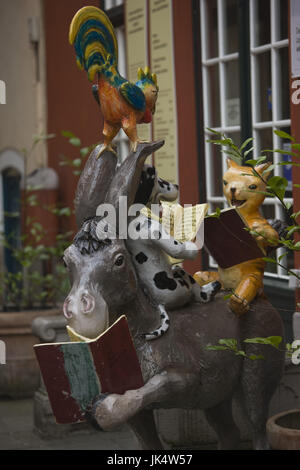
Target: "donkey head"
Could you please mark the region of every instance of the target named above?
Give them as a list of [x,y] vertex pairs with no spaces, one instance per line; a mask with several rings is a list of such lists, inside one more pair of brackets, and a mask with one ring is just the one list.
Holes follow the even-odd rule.
[[[109,324],[109,314],[121,313],[123,308],[135,299],[138,287],[135,271],[123,239],[118,236],[119,197],[127,197],[128,209],[134,202],[145,160],[152,153],[162,146],[164,142],[159,142],[139,144],[137,151],[129,155],[116,171],[115,164],[107,164],[102,172],[102,177],[98,174],[83,175],[82,179],[86,185],[93,186],[96,191],[110,180],[106,194],[96,201],[94,193],[91,202],[94,214],[101,204],[110,204],[116,212],[116,227],[111,226],[104,216],[93,216],[82,222],[82,204],[90,209],[87,214],[91,215],[91,207],[86,199],[88,192],[81,185],[81,193],[85,198],[81,205],[80,197],[77,197],[76,211],[77,219],[81,221],[82,225],[71,246],[64,252],[64,260],[68,268],[72,288],[64,303],[64,314],[68,321],[69,326],[77,333],[90,338],[94,338],[104,331]],[[100,158],[111,159],[115,162],[115,155],[107,150]]]

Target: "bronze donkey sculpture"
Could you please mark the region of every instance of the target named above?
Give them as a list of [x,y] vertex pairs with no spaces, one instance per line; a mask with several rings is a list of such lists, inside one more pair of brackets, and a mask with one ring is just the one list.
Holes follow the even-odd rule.
[[65,252],[64,258],[69,270],[72,288],[63,307],[70,326],[79,334],[94,338],[122,314],[126,315],[141,367],[145,385],[137,390],[129,390],[123,395],[114,394],[98,397],[92,406],[92,416],[101,428],[107,430],[125,422],[131,426],[139,440],[142,449],[163,449],[157,433],[153,416],[153,409],[168,408],[203,409],[208,421],[218,436],[219,449],[237,448],[239,440],[239,431],[233,420],[231,407],[233,396],[239,396],[253,428],[253,449],[267,449],[266,424],[269,403],[282,375],[285,354],[269,346],[245,343],[246,354],[263,354],[265,360],[251,360],[228,352],[207,350],[207,346],[217,344],[220,338],[237,338],[240,346],[244,338],[275,336],[283,336],[283,325],[278,313],[264,297],[257,298],[248,313],[238,319],[229,309],[223,295],[219,293],[213,302],[205,304],[194,302],[171,312],[169,331],[164,335],[150,342],[145,339],[144,333],[156,329],[160,322],[159,313],[139,282],[124,239],[119,236],[114,239],[100,240],[97,225],[101,217],[95,217],[97,207],[103,203],[111,204],[118,210],[119,196],[128,196],[128,208],[133,203],[146,157],[163,145],[162,141],[151,143],[140,143],[136,152],[130,154],[116,171],[117,157],[111,152],[105,151],[100,159],[96,159],[98,148],[94,150],[90,156],[78,185],[75,203],[77,221],[80,228],[72,244]]

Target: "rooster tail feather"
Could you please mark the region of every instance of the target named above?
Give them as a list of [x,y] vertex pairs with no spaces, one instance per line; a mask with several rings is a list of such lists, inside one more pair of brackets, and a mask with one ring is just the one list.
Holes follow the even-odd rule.
[[89,6],[80,9],[73,18],[70,26],[69,35],[69,43],[74,46],[76,54],[76,60],[78,67],[88,73],[88,78],[92,81],[97,73],[101,73],[112,66],[117,67],[118,55],[118,49],[117,42],[113,27],[109,19],[105,13],[97,7]]

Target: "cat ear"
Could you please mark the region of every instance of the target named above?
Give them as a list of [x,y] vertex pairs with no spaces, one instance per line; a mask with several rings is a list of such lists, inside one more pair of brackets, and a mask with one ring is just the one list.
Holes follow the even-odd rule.
[[227,158],[227,166],[228,170],[230,168],[240,168],[240,166],[233,160],[229,158]]
[[271,164],[271,162],[267,162],[256,166],[254,168],[264,179],[268,179],[272,170],[272,168],[271,167],[270,171],[266,171],[263,175],[263,172],[269,168]]

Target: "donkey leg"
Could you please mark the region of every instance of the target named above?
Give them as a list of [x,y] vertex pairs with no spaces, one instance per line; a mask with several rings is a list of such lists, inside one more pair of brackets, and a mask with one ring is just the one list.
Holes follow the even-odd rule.
[[102,429],[109,430],[123,423],[128,421],[145,408],[153,403],[159,403],[178,394],[182,394],[182,397],[192,387],[192,383],[197,379],[193,374],[189,373],[170,370],[171,371],[165,371],[152,377],[144,386],[136,390],[129,390],[122,395],[114,394],[108,395],[104,400],[102,399],[93,406],[93,417]]
[[265,450],[269,449],[269,445],[266,433],[266,424],[268,417],[269,406],[272,396],[276,389],[281,375],[276,367],[276,357],[282,353],[274,350],[273,357],[271,355],[272,351],[265,350],[261,350],[258,345],[254,345],[248,344],[245,350],[247,354],[263,354],[266,360],[252,360],[246,359],[244,362],[241,382],[243,394],[242,399],[244,409],[252,426],[253,435],[252,437],[254,450]]
[[232,404],[231,400],[221,402],[221,403],[212,408],[204,410],[208,423],[210,424],[216,433],[218,438],[218,449],[220,450],[237,449],[239,444],[240,436],[239,430],[236,425],[233,419],[232,412]]
[[128,421],[129,426],[131,427],[135,434],[140,444],[142,450],[163,450],[162,444],[158,436],[152,410],[147,410],[142,410]]

